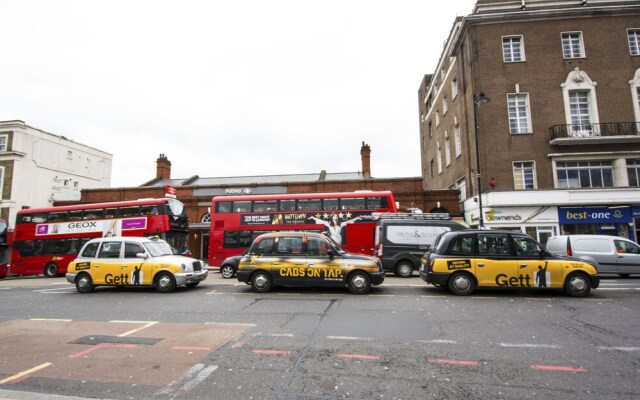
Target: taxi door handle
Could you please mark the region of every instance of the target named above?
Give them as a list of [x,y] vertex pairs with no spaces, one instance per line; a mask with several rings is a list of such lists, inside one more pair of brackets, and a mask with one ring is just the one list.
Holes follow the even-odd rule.
[[477,263],[477,266],[482,267],[486,266],[485,265],[485,263]]
[[274,262],[271,264],[275,265],[279,265],[281,263],[277,262]]
[[128,266],[125,265],[121,266],[121,269],[126,269],[127,267]]
[[519,267],[521,268],[525,268],[529,265],[527,264],[520,264]]

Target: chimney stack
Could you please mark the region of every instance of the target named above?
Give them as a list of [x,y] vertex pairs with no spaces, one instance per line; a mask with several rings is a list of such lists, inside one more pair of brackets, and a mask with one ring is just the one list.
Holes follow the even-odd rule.
[[369,145],[365,144],[363,140],[360,155],[361,153],[362,171],[364,176],[366,180],[367,179],[371,178],[370,157],[371,150]]
[[162,179],[170,179],[171,177],[171,163],[166,157],[164,154],[160,154],[159,158],[157,160],[157,170],[156,177]]

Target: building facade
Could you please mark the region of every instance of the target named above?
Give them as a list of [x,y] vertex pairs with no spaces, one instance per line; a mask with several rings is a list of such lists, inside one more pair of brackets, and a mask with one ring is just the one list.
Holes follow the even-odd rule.
[[435,72],[424,77],[418,91],[422,172],[424,189],[459,188],[465,220],[471,225],[524,231],[544,242],[549,235],[564,233],[607,233],[638,240],[640,225],[640,1],[600,1],[528,0],[516,1],[478,0],[472,14],[455,20]]
[[409,212],[419,209],[425,212],[447,212],[454,216],[462,216],[458,201],[459,193],[457,189],[423,190],[421,177],[393,178],[372,178],[371,173],[371,148],[363,142],[360,151],[362,170],[355,172],[329,173],[325,171],[309,174],[225,177],[200,177],[196,175],[188,178],[177,179],[171,177],[171,163],[163,153],[156,161],[156,177],[138,187],[93,189],[83,190],[79,201],[67,202],[56,202],[56,206],[74,203],[90,203],[162,197],[170,190],[172,195],[185,204],[190,222],[189,248],[193,256],[206,260],[208,256],[211,202],[213,197],[223,195],[300,193],[347,192],[362,190],[376,191],[387,190],[392,191],[400,211]]
[[109,187],[111,180],[112,155],[105,152],[30,126],[18,120],[0,122],[0,217],[8,221],[9,225],[13,227],[17,211],[24,208],[47,207],[59,201],[80,200],[82,189]]

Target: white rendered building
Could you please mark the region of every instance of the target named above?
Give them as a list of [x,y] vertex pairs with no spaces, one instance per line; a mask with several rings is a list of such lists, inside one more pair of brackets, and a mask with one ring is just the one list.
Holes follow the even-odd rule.
[[30,126],[19,120],[0,121],[0,217],[8,222],[10,227],[14,226],[16,213],[19,209],[46,207],[51,206],[54,201],[79,200],[81,189],[92,188],[108,188],[111,182],[112,154],[78,143],[63,136],[53,134]]

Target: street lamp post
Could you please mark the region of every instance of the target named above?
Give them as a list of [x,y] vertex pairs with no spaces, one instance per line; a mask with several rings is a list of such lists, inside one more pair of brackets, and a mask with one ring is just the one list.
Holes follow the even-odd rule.
[[480,157],[478,133],[478,129],[477,112],[478,107],[489,102],[490,98],[485,95],[481,90],[479,94],[473,94],[474,114],[474,127],[475,139],[476,161],[477,187],[478,195],[479,217],[479,228],[484,230],[484,219],[482,201],[482,185],[481,180]]

